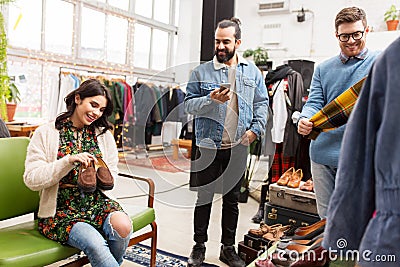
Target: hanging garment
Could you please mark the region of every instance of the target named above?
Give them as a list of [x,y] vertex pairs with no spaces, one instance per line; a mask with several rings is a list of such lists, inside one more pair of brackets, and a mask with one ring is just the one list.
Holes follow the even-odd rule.
[[285,96],[285,90],[287,86],[287,82],[283,79],[274,84],[272,89],[274,93],[273,98],[273,107],[272,105],[273,113],[273,126],[271,130],[272,141],[277,144],[284,142],[284,137],[286,122],[288,117]]
[[[64,101],[64,99],[68,94],[74,90],[79,87],[79,83],[78,86],[74,75],[70,74],[66,75],[61,75],[60,82],[60,87],[59,92],[57,97],[58,99],[57,101],[53,102],[52,98],[50,102],[51,103],[57,103],[57,107],[51,106],[50,107],[49,115],[53,118],[54,118],[59,114],[66,111],[66,105]],[[56,97],[55,95],[51,97]]]
[[[269,86],[270,100],[270,106],[272,107],[274,115],[273,122],[273,128],[276,125],[284,129],[283,139],[273,139],[273,142],[280,141],[282,142],[276,144],[276,150],[270,173],[271,181],[277,181],[283,173],[285,171],[290,167],[297,166],[302,169],[309,170],[309,161],[305,162],[296,162],[296,159],[300,159],[308,158],[308,150],[299,149],[301,139],[301,135],[298,134],[296,125],[292,122],[292,114],[296,111],[301,111],[303,104],[302,97],[304,94],[303,80],[301,74],[295,71],[288,65],[283,65],[278,67],[268,75],[265,80]],[[285,81],[283,88],[284,94],[275,99],[275,96],[278,91],[274,90],[274,87],[271,83],[275,81],[274,85],[275,85],[281,81]],[[280,107],[284,105],[285,120],[277,116],[274,113],[279,112],[283,113],[283,110],[275,109]],[[280,99],[278,105],[276,106],[275,100]],[[305,176],[309,177],[312,175],[308,172]],[[298,155],[299,152],[307,154],[305,155]],[[273,138],[276,132],[271,132]],[[285,100],[281,100],[282,96]]]
[[285,65],[278,66],[276,69],[268,72],[265,78],[265,84],[267,88],[271,85],[280,80],[287,77],[287,75],[292,73],[295,72],[289,65],[285,64]]
[[270,182],[274,183],[275,182],[279,179],[282,174],[288,169],[295,166],[295,157],[291,157],[285,156],[283,154],[283,145],[281,142],[280,144],[276,144],[276,149],[273,160],[269,175]]

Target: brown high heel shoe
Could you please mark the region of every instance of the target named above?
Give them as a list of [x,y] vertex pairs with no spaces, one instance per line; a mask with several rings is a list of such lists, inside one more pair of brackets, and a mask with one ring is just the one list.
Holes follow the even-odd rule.
[[294,167],[292,167],[290,168],[283,173],[277,182],[278,185],[282,186],[286,186],[293,175],[295,171]]
[[83,164],[80,165],[79,169],[78,180],[77,182],[78,186],[82,191],[87,192],[94,192],[96,188],[96,173],[95,168],[93,164],[93,161],[89,162],[89,166],[85,168]]
[[282,224],[277,224],[269,226],[267,224],[263,223],[261,223],[260,226],[260,228],[256,229],[251,229],[248,231],[248,235],[249,234],[256,237],[261,237],[267,233],[272,231],[274,229],[278,227],[282,227]]
[[295,171],[292,176],[289,180],[287,184],[287,187],[294,188],[298,188],[303,177],[303,174],[302,169],[299,169]]
[[109,190],[113,189],[114,185],[114,179],[108,167],[101,157],[97,157],[97,159],[98,163],[96,164],[97,168],[96,176],[97,178],[97,185],[99,189],[105,190]]
[[316,236],[324,232],[325,227],[326,223],[326,219],[323,219],[311,225],[303,227],[301,227],[295,230],[294,235],[289,237],[289,236],[287,237],[293,239],[291,240],[298,239],[311,239]]
[[295,234],[301,235],[301,232],[306,232],[312,229],[315,229],[326,225],[326,218],[325,218],[318,221],[313,224],[306,226],[299,227],[295,230]]

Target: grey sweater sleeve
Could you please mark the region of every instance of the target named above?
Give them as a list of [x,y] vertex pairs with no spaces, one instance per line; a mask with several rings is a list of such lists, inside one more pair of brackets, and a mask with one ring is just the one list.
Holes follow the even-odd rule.
[[0,118],[0,138],[3,138],[10,137],[10,133],[4,121]]

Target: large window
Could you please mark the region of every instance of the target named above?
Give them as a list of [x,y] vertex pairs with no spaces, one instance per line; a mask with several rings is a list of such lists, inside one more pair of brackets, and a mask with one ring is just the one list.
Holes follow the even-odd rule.
[[81,56],[84,58],[99,60],[105,60],[105,51],[104,47],[105,43],[105,20],[106,16],[104,13],[88,8],[84,7],[82,11],[81,49]]
[[169,34],[166,32],[161,30],[155,29],[153,29],[152,48],[153,55],[152,60],[152,64],[151,65],[152,69],[163,71],[167,68],[167,64],[168,50],[169,44],[168,46]]
[[[61,57],[63,61],[90,65],[103,64],[105,68],[109,64],[125,65],[124,69],[137,67],[151,71],[158,71],[168,69],[169,59],[174,50],[171,46],[177,28],[174,24],[174,10],[170,10],[175,6],[175,0],[40,0],[19,0],[9,5],[8,16],[8,34],[9,44],[11,48],[25,49],[28,53],[46,57],[58,57],[58,62]],[[41,13],[44,6],[44,14]]]
[[170,1],[166,0],[154,0],[154,15],[153,17],[154,19],[162,22],[168,24],[170,23]]
[[107,55],[106,60],[112,62],[124,64],[126,63],[127,47],[128,25],[127,20],[120,18],[115,16],[109,15],[107,19],[107,32],[106,43],[107,49],[106,51]]
[[[177,28],[175,24],[175,14],[176,0],[19,0],[7,5],[5,15],[7,23],[8,53],[9,73],[17,78],[22,96],[22,100],[17,109],[16,117],[47,117],[46,111],[40,107],[52,105],[50,100],[54,90],[58,90],[58,74],[61,66],[93,69],[101,71],[122,74],[134,81],[133,77],[151,77],[158,72],[170,69],[170,60],[173,56],[173,39]],[[171,72],[162,76],[160,81],[173,81],[174,74]],[[18,77],[25,77],[19,81]]]
[[8,30],[7,32],[9,41],[9,45],[21,47],[29,49],[41,50],[42,14],[42,0],[19,0],[18,3],[11,4],[9,9]]
[[135,5],[135,13],[142,16],[154,19],[155,20],[168,24],[170,23],[170,0],[136,0]]
[[115,7],[125,10],[129,10],[129,0],[108,0],[108,4]]
[[135,5],[135,12],[136,14],[150,18],[152,17],[152,0],[136,0]]
[[135,48],[134,53],[134,65],[137,67],[145,68],[149,68],[150,49],[151,45],[151,28],[140,24],[135,24],[134,45]]
[[[72,54],[73,38],[73,4],[61,1],[47,1],[46,6],[45,33],[45,43],[44,49],[47,51],[57,53],[70,55]],[[62,23],[58,22],[62,21]]]

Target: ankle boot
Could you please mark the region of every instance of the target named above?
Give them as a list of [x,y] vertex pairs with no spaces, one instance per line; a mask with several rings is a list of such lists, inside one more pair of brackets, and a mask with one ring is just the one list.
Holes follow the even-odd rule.
[[259,208],[259,209],[256,214],[252,217],[252,221],[255,223],[260,223],[264,218],[264,210],[263,208]]

